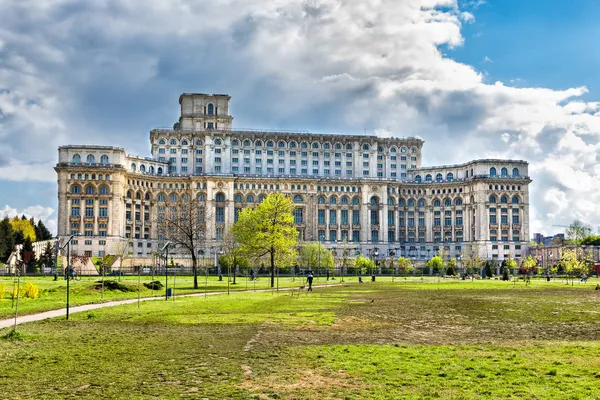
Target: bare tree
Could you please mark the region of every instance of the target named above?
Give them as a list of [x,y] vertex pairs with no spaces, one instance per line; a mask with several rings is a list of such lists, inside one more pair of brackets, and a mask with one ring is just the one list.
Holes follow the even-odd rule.
[[131,257],[133,253],[131,247],[133,243],[129,240],[125,241],[122,241],[117,244],[114,249],[114,254],[116,258],[120,260],[120,270],[122,270],[125,262],[127,260]]
[[172,244],[172,248],[177,249],[191,256],[194,281],[193,285],[194,289],[198,289],[198,262],[197,251],[206,238],[206,226],[207,210],[205,198],[194,193],[194,190],[189,188],[177,193],[172,193],[165,197],[165,203],[159,204],[158,225],[159,235]]

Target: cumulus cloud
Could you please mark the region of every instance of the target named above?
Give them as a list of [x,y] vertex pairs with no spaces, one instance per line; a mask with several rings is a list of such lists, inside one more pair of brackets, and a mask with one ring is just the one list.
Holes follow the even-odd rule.
[[593,193],[600,177],[597,154],[600,131],[600,104],[579,99],[587,88],[552,89],[526,87],[523,81],[487,83],[481,71],[446,57],[441,49],[463,46],[462,24],[472,22],[484,1],[428,0],[281,0],[163,1],[159,2],[102,0],[78,1],[0,0],[4,18],[0,31],[0,137],[3,142],[0,161],[0,179],[52,180],[56,146],[68,143],[92,143],[124,146],[131,152],[148,153],[147,130],[158,125],[171,125],[177,117],[177,95],[183,91],[228,92],[233,96],[232,110],[238,127],[300,128],[320,131],[376,132],[381,135],[418,136],[425,138],[424,158],[428,164],[462,162],[480,156],[516,158],[530,161],[532,230],[552,231],[551,224],[566,224],[576,217],[595,224],[600,223],[599,194]]
[[16,216],[20,217],[24,214],[28,219],[32,217],[37,221],[40,220],[44,223],[51,233],[56,234],[56,219],[55,210],[49,207],[38,205],[27,207],[21,210],[12,207],[6,204],[3,208],[0,208],[0,219],[7,217],[12,218]]

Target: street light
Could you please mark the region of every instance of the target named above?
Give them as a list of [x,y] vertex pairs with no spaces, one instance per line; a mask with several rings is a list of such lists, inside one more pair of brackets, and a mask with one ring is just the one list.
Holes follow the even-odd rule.
[[171,243],[167,242],[160,251],[165,253],[165,300],[169,301],[168,300],[168,249]]
[[66,291],[67,289],[66,298],[66,317],[67,321],[69,319],[70,299],[70,281],[69,277],[70,273],[70,243],[74,237],[78,236],[78,234],[74,234],[72,235],[71,235],[67,242],[62,248],[63,250],[65,246],[67,249],[67,263],[66,274],[67,284]]
[[318,246],[318,264],[317,271],[320,276],[320,267],[321,249],[321,242],[324,241],[324,235],[322,234],[317,238],[319,239]]

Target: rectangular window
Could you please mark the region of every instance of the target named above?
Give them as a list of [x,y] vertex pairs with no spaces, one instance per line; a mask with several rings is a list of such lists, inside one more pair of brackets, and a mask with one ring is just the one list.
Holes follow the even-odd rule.
[[517,215],[513,215],[512,218],[512,223],[515,224],[519,224],[519,216]]
[[318,233],[318,242],[319,240],[321,242],[325,240],[325,230],[319,230]]
[[352,242],[358,243],[359,241],[360,243],[360,231],[358,230],[354,230],[352,233]]
[[105,207],[100,207],[99,210],[99,216],[102,217],[107,217],[108,215],[108,209]]
[[216,207],[216,222],[219,223],[224,223],[224,207]]
[[501,215],[501,223],[504,224],[508,224],[508,216],[506,215]]
[[337,240],[337,231],[335,230],[330,230],[329,233],[329,241],[334,242],[338,241]]
[[444,225],[447,226],[451,226],[452,224],[452,219],[451,217],[447,217],[446,216]]
[[78,207],[72,207],[71,214],[71,216],[78,217],[80,216],[80,208]]
[[370,217],[371,215],[371,223],[372,225],[376,225],[379,224],[378,217],[378,211],[376,210],[371,210]]
[[441,218],[434,218],[434,226],[441,226]]
[[352,224],[357,225],[361,224],[360,223],[360,210],[352,210]]
[[341,224],[346,225],[348,224],[348,210],[341,210]]
[[93,217],[94,215],[94,208],[92,207],[86,207],[85,213],[86,212],[85,216],[88,217]]
[[330,210],[329,217],[329,223],[332,224],[337,224],[337,214],[336,210]]
[[388,211],[388,225],[394,225],[394,211]]
[[496,215],[490,215],[490,224],[494,225],[497,224],[497,220]]
[[318,210],[318,224],[325,224],[325,210]]
[[373,230],[371,233],[371,242],[373,243],[377,243],[379,240],[379,232],[377,230]]
[[294,213],[294,223],[297,224],[303,224],[303,209],[301,208],[296,208],[296,209]]
[[388,242],[390,243],[394,243],[395,241],[395,231],[391,230],[389,231],[388,232]]
[[418,221],[418,226],[421,227],[425,227],[425,219],[423,218],[419,218]]
[[462,226],[463,224],[463,218],[461,217],[456,217],[456,225],[458,226]]

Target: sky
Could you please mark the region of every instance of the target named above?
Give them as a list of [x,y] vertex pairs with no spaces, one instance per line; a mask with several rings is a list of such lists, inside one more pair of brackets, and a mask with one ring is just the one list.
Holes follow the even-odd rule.
[[133,154],[150,156],[149,131],[156,127],[171,127],[178,117],[178,95],[184,92],[227,93],[232,96],[230,107],[236,128],[292,129],[334,133],[373,133],[384,136],[421,136],[425,141],[423,165],[460,163],[479,158],[506,158],[527,160],[530,164],[530,232],[555,233],[565,230],[558,227],[579,219],[595,227],[600,226],[599,155],[600,113],[600,52],[598,48],[600,1],[524,0],[143,0],[0,0],[0,216],[22,214],[42,219],[55,231],[57,214],[56,171],[57,147],[68,144],[118,145]]

